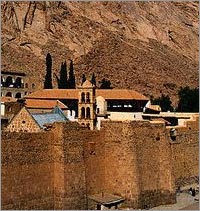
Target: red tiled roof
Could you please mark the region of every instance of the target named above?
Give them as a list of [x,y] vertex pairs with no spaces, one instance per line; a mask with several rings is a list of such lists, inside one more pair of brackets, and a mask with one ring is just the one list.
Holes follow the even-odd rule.
[[[78,99],[78,94],[79,90],[77,89],[46,89],[38,91],[37,91],[30,94],[31,95],[26,96],[27,100],[28,98],[35,99]],[[121,89],[96,89],[96,96],[101,96],[106,99],[108,100],[110,99],[115,100],[113,99],[120,100],[149,100],[147,97],[133,90]]]
[[125,100],[123,99],[132,100],[147,100],[149,99],[145,96],[133,90],[123,89],[98,89],[96,90],[96,94],[97,96],[101,96],[105,99],[112,99]]
[[34,92],[30,94],[25,97],[27,100],[28,98],[35,99],[78,99],[78,90],[76,89],[42,89],[44,90],[39,90]]
[[57,105],[62,109],[67,109],[68,107],[58,100],[48,100],[32,99],[26,99],[25,104],[26,107],[29,108],[36,108],[47,109],[51,109],[55,107]]
[[1,102],[16,102],[18,100],[15,98],[11,97],[7,97],[3,96],[2,98],[1,96]]

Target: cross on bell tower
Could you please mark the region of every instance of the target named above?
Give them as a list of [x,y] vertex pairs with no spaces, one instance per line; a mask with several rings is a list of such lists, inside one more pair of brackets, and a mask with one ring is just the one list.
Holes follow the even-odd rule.
[[86,80],[82,85],[78,87],[79,91],[79,95],[78,110],[78,122],[82,125],[89,126],[87,127],[93,130],[95,126],[96,119],[95,110],[96,105],[95,92],[95,87],[90,81]]

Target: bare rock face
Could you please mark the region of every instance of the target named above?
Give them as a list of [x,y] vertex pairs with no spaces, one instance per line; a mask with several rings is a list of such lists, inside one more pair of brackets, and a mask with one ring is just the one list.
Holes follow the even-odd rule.
[[52,56],[54,73],[59,73],[60,65],[64,60],[74,59],[76,77],[80,82],[80,77],[84,72],[89,79],[94,71],[99,82],[104,76],[111,81],[113,87],[120,88],[131,88],[147,95],[159,96],[160,93],[169,94],[173,101],[177,101],[177,91],[180,86],[198,87],[198,2],[60,2],[56,2],[46,1],[44,2],[1,2],[2,34],[2,69],[6,70],[23,71],[35,76],[42,86],[45,73],[45,58],[48,51]]

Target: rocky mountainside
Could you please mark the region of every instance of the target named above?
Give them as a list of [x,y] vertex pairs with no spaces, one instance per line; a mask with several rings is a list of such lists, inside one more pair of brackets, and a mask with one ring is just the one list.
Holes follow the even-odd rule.
[[161,93],[169,94],[174,103],[177,101],[177,91],[180,86],[198,87],[198,2],[60,2],[54,2],[47,1],[43,2],[1,2],[2,54],[2,70],[23,71],[32,75],[39,81],[41,85],[45,74],[45,58],[48,52],[52,55],[53,65],[53,73],[59,73],[61,61],[73,59],[75,72],[78,84],[81,76],[84,72],[89,79],[94,71],[99,82],[104,77],[110,80],[113,87],[120,88],[131,88],[149,96],[160,96]]

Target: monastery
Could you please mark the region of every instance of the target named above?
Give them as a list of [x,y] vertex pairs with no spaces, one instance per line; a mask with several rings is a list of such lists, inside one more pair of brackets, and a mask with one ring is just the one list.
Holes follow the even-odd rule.
[[[7,118],[7,123],[12,132],[17,125],[13,126],[11,120],[14,115],[16,115],[16,110],[25,106],[29,113],[49,113],[56,106],[60,107],[69,121],[74,121],[78,122],[82,125],[93,130],[95,129],[100,130],[102,121],[157,121],[157,120],[165,122],[165,125],[172,126],[179,125],[183,125],[185,119],[190,119],[193,114],[187,113],[161,112],[161,109],[159,105],[152,105],[150,100],[145,96],[133,90],[123,89],[98,89],[87,80],[82,85],[77,87],[77,89],[47,89],[39,90],[25,96],[20,106],[16,101],[16,99],[7,97],[2,97],[1,108],[2,106],[2,112],[5,111],[5,114],[2,115],[6,123],[6,116]],[[23,125],[18,124],[17,132],[23,130],[21,127]],[[35,130],[30,127],[28,132],[32,132]],[[8,107],[15,113],[8,112]]]
[[[107,89],[97,89],[90,81],[86,80],[83,84],[76,89],[46,89],[37,91],[25,96],[25,99],[23,103],[26,108],[22,113],[27,111],[28,108],[29,113],[39,113],[50,112],[56,105],[60,107],[65,114],[67,119],[71,121],[78,121],[81,125],[89,128],[92,130],[96,129],[100,130],[101,120],[123,120],[121,121],[130,120],[142,120],[142,114],[144,110],[146,105],[150,104],[149,99],[143,95],[133,90]],[[23,131],[21,124],[18,124],[18,128],[15,127],[12,119],[7,130],[11,131],[15,130],[19,131]],[[20,114],[17,114],[18,118],[21,119],[21,111]],[[29,132],[35,131],[35,129],[32,130],[30,126]],[[28,119],[24,119],[23,122],[27,122]],[[26,118],[29,116],[25,115]]]
[[9,209],[91,209],[147,209],[163,204],[175,203],[177,190],[185,184],[197,183],[198,179],[198,114],[177,114],[169,112],[161,112],[161,108],[157,105],[152,105],[147,97],[133,90],[117,89],[97,89],[87,80],[75,89],[48,89],[35,91],[21,99],[17,99],[10,96],[2,97],[1,108],[2,121],[5,126],[2,133],[2,209]]
[[36,100],[39,102],[41,100],[59,100],[63,102],[74,115],[74,119],[71,118],[71,120],[77,120],[80,124],[88,127],[92,130],[99,126],[102,119],[119,120],[129,120],[142,119],[141,113],[142,113],[145,106],[149,100],[148,98],[141,94],[133,90],[107,89],[96,89],[94,85],[92,85],[90,81],[86,80],[82,85],[77,87],[77,89],[70,89],[66,90],[62,89],[48,89],[34,92],[26,97],[26,101],[30,102]]

